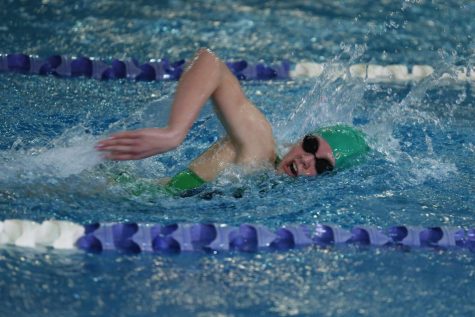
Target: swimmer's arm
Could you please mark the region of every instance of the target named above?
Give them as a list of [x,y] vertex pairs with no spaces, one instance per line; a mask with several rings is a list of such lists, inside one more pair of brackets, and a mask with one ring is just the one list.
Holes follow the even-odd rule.
[[272,131],[270,125],[262,113],[247,99],[242,91],[238,81],[223,62],[218,59],[214,54],[205,49],[201,49],[182,76],[177,88],[168,124],[166,128],[153,128],[122,132],[113,135],[108,139],[98,142],[97,150],[108,152],[105,157],[109,159],[120,160],[140,159],[168,151],[177,147],[183,141],[206,101],[211,97],[214,102],[216,111],[238,153],[250,153],[257,158],[263,157],[262,153],[266,151],[267,156],[273,149]]
[[239,82],[226,65],[210,51],[206,49],[200,49],[188,69],[183,76],[176,93],[172,111],[169,121],[168,127],[178,133],[181,142],[185,137],[206,101],[211,98],[214,104],[215,111],[226,130],[231,142],[231,147],[235,147],[237,153],[252,153],[253,157],[259,158],[265,156],[260,153],[266,151],[266,158],[270,152],[273,157],[274,143],[271,126],[265,117],[246,97],[242,90]]

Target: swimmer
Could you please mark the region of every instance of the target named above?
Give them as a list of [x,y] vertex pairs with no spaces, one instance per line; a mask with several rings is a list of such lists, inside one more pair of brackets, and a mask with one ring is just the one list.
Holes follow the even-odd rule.
[[223,125],[227,134],[224,138],[214,144],[190,164],[187,169],[173,177],[167,185],[173,191],[192,189],[213,180],[225,169],[231,165],[245,166],[253,169],[257,167],[272,166],[278,172],[292,177],[303,176],[316,176],[348,164],[355,158],[367,150],[362,133],[350,127],[341,125],[317,130],[307,135],[294,145],[282,159],[277,156],[276,146],[271,125],[263,114],[244,94],[237,79],[223,62],[207,49],[199,49],[182,75],[177,86],[167,126],[162,128],[149,128],[117,133],[97,143],[96,149],[103,152],[106,159],[115,160],[138,160],[169,151],[174,149],[182,143],[200,111],[210,97],[213,102],[215,112]]

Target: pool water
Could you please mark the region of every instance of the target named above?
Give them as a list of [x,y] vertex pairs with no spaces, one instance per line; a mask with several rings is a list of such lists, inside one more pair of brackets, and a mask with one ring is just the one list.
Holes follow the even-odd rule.
[[[92,147],[96,141],[115,131],[164,125],[177,82],[97,81],[83,78],[67,79],[0,73],[0,219],[67,220],[79,223],[132,221],[164,224],[178,222],[255,223],[274,228],[291,223],[331,223],[347,228],[360,224],[383,228],[398,225],[474,227],[475,115],[473,83],[439,80],[441,73],[453,74],[459,66],[473,66],[475,49],[473,18],[475,6],[468,2],[384,1],[309,2],[249,1],[136,1],[128,3],[101,0],[64,3],[60,1],[6,1],[0,13],[0,36],[3,53],[83,55],[110,58],[136,58],[143,61],[152,58],[189,59],[197,47],[209,47],[225,60],[245,59],[252,62],[305,61],[328,62],[344,68],[356,63],[403,64],[430,64],[436,69],[434,75],[415,83],[375,83],[335,78],[336,68],[328,67],[321,77],[280,81],[242,81],[244,92],[270,119],[281,148],[317,126],[348,122],[366,132],[372,150],[365,163],[324,177],[290,179],[267,170],[247,176],[238,168],[230,169],[195,195],[179,198],[157,193],[133,195],[129,187],[112,180],[122,172],[147,180],[174,175],[224,133],[208,104],[183,143],[176,151],[137,162],[104,162]],[[475,309],[471,293],[475,274],[473,253],[457,249],[441,251],[423,249],[404,252],[393,249],[347,246],[327,249],[313,248],[255,254],[182,254],[172,257],[155,254],[125,255],[117,253],[93,254],[12,247],[0,248],[0,316],[189,316],[329,316],[472,315]]]

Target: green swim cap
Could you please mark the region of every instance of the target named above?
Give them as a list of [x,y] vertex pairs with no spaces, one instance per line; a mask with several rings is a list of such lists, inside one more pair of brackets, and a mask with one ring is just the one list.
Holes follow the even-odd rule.
[[347,125],[335,125],[337,126],[326,127],[317,129],[313,133],[320,136],[328,142],[333,151],[336,162],[336,168],[345,168],[360,162],[364,156],[370,149],[365,140],[365,136],[363,132]]

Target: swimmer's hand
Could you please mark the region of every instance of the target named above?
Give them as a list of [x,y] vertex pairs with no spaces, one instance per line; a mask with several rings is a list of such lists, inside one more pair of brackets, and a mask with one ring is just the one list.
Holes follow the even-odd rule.
[[138,160],[169,151],[175,148],[181,143],[182,139],[181,135],[176,133],[170,129],[166,128],[147,128],[133,131],[127,131],[114,134],[104,140],[99,141],[96,146],[97,150],[105,153],[103,158],[113,160]]

